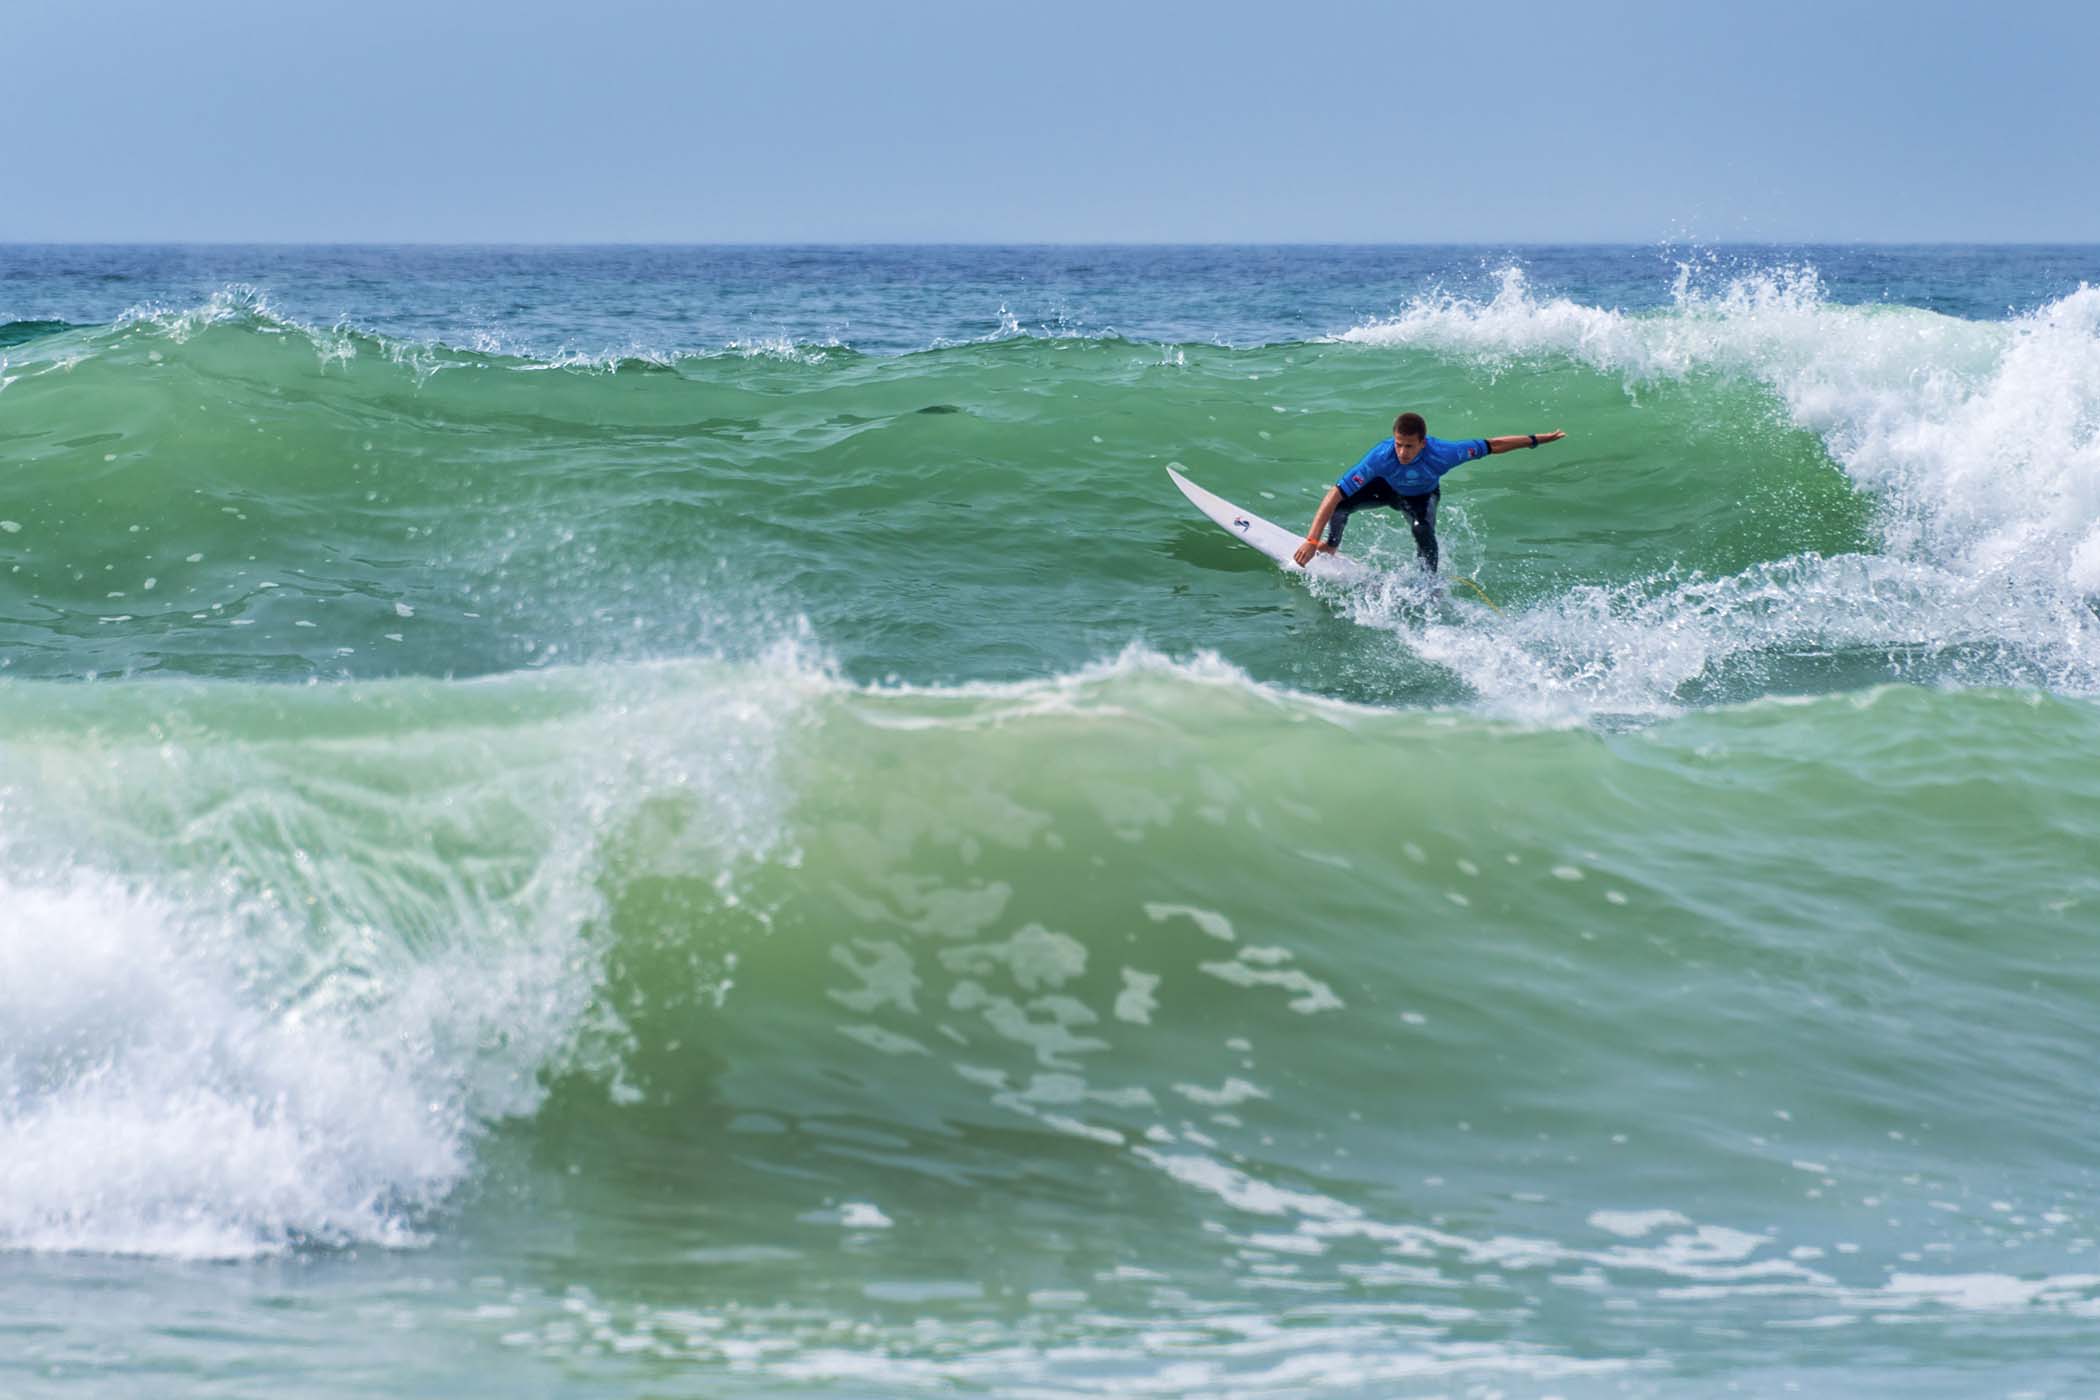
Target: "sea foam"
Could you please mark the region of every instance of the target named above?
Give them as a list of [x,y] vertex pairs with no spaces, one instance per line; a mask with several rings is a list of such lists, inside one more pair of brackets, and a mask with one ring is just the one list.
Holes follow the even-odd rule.
[[619,1094],[620,1012],[603,1002],[603,842],[620,840],[645,802],[659,856],[730,883],[735,865],[777,840],[773,758],[803,696],[834,684],[790,646],[743,670],[700,663],[568,671],[479,682],[395,682],[264,692],[232,684],[150,682],[93,687],[59,710],[39,685],[0,686],[9,737],[0,760],[0,1248],[234,1259],[306,1246],[407,1245],[474,1167],[481,1134],[493,1123],[536,1111],[550,1076],[580,1070]]
[[2012,570],[2052,578],[2085,592],[2100,590],[2100,288],[2088,286],[2003,322],[1969,321],[1911,307],[1832,304],[1813,268],[1797,267],[1739,277],[1710,292],[1682,273],[1668,310],[1634,314],[1536,294],[1520,267],[1502,271],[1497,292],[1486,301],[1443,295],[1417,299],[1396,316],[1357,327],[1339,338],[1355,343],[1421,347],[1495,363],[1557,355],[1624,378],[1630,388],[1705,372],[1743,377],[1769,386],[1796,425],[1817,433],[1850,477],[1886,500],[1885,528],[1896,551],[1963,572]]
[[1812,268],[1759,272],[1708,291],[1684,272],[1668,309],[1634,314],[1536,293],[1520,268],[1504,269],[1492,298],[1433,295],[1339,337],[1352,343],[1425,349],[1497,370],[1522,361],[1556,357],[1623,378],[1629,393],[1702,374],[1759,383],[1794,425],[1817,434],[1840,469],[1875,501],[1882,553],[1772,560],[1726,578],[1666,569],[1629,585],[1570,587],[1486,631],[1424,615],[1415,591],[1383,579],[1342,599],[1355,620],[1396,631],[1416,653],[1456,671],[1492,706],[1539,721],[1604,713],[1669,713],[1683,704],[1681,688],[1741,658],[1848,648],[1935,657],[1970,652],[1961,680],[2045,685],[2074,694],[2100,691],[2100,629],[2087,603],[2100,589],[2100,288],[2087,286],[2006,322],[1968,321],[1910,307],[1833,305]]

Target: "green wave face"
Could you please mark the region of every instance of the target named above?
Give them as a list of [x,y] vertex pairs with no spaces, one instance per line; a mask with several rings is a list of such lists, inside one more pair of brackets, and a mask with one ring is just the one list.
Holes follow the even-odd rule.
[[[1266,569],[1191,515],[1161,470],[1171,460],[1253,508],[1302,526],[1331,477],[1382,434],[1384,404],[1420,403],[1451,433],[1555,422],[1574,435],[1567,449],[1493,460],[1455,482],[1444,513],[1453,562],[1520,609],[1565,596],[1571,585],[1640,590],[1659,568],[1729,576],[1769,560],[1866,548],[1871,512],[1808,434],[1787,426],[1754,384],[1680,383],[1631,400],[1619,378],[1574,364],[1527,366],[1477,391],[1468,370],[1427,353],[1335,345],[1174,352],[1113,342],[1010,342],[873,361],[840,353],[563,368],[306,333],[251,316],[174,335],[157,325],[56,337],[8,390],[9,456],[22,495],[1,596],[17,673],[145,672],[268,677],[456,673],[749,643],[749,614],[807,619],[851,674],[947,680],[1071,670],[1138,637],[1172,651],[1220,645],[1255,668],[1366,696],[1456,697],[1452,679],[1371,646],[1288,587],[1249,591],[1236,573]],[[1365,521],[1362,545],[1398,564],[1404,534]],[[1352,659],[1342,669],[1309,660],[1338,650]]]
[[[1825,308],[1815,331],[1869,360],[1834,370],[1787,328],[1677,314],[1612,321],[1609,336],[1511,353],[1469,319],[1341,342],[1242,350],[1027,338],[878,360],[835,349],[584,365],[515,360],[302,328],[240,308],[39,337],[9,361],[7,453],[18,491],[0,582],[10,669],[24,675],[175,673],[263,678],[457,674],[701,652],[747,656],[785,635],[814,635],[850,676],[946,682],[1071,671],[1137,640],[1175,655],[1213,648],[1258,676],[1377,704],[1485,701],[1522,712],[1633,713],[1900,678],[2092,688],[2095,655],[2076,520],[2058,521],[2062,467],[2012,442],[2003,481],[1982,493],[1936,456],[1901,457],[1878,418],[1918,375],[1898,349],[1917,339],[1986,395],[2015,396],[2022,365],[1941,317]],[[1190,512],[1163,474],[1171,462],[1233,501],[1299,528],[1337,471],[1382,435],[1393,404],[1414,405],[1449,435],[1561,425],[1568,442],[1468,466],[1450,480],[1441,518],[1449,571],[1474,577],[1511,620],[1484,645],[1478,610],[1453,604],[1414,571],[1404,529],[1366,518],[1349,547],[1378,566],[1374,584],[1312,598]]]
[[[13,1169],[9,1230],[95,1249],[73,1204],[110,1180],[59,1162],[81,1124],[160,1101],[163,1142],[223,1135],[215,1175],[149,1174],[94,1221],[138,1250],[240,1253],[291,1244],[463,1239],[484,1268],[526,1277],[546,1211],[596,1222],[560,1277],[605,1298],[609,1326],[702,1359],[735,1337],[676,1333],[656,1312],[792,1295],[804,1312],[752,1320],[738,1333],[824,1370],[825,1329],[867,1307],[896,1358],[936,1358],[967,1333],[1019,1348],[984,1374],[1020,1385],[1060,1346],[1096,1346],[1109,1375],[1147,1374],[1144,1318],[1190,1317],[1189,1354],[1233,1375],[1224,1331],[1250,1279],[1404,1303],[1347,1321],[1354,1342],[1394,1356],[1472,1338],[1507,1364],[1637,1366],[1653,1307],[1732,1326],[1799,1324],[1836,1308],[1920,1317],[1945,1300],[1896,1281],[1922,1250],[1958,1273],[2045,1273],[2085,1232],[2086,1124],[2054,1113],[2091,1051],[2091,969],[2064,956],[2095,902],[2092,709],[2015,692],[1884,689],[1850,697],[1710,710],[1621,735],[1342,706],[1257,687],[1230,670],[1137,656],[1068,680],[938,692],[859,689],[791,662],[639,666],[491,680],[258,689],[200,682],[97,686],[55,711],[38,685],[0,691],[11,736],[0,781],[25,840],[8,849],[12,903],[45,923],[9,985],[69,989],[60,1004],[8,1007],[49,1095]],[[559,1287],[507,1306],[497,1327],[558,1346],[571,1315]]]

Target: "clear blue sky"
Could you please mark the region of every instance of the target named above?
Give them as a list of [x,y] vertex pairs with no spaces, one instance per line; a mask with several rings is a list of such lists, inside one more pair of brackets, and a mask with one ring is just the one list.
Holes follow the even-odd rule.
[[0,34],[9,115],[0,148],[0,241],[991,241],[2100,241],[2100,3],[1992,3],[1369,3],[927,2],[674,3],[652,0],[10,0]]

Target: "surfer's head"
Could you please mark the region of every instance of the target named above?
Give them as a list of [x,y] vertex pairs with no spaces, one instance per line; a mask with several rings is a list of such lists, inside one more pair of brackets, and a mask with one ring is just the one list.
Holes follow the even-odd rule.
[[1397,456],[1402,463],[1409,463],[1421,452],[1426,440],[1426,421],[1419,413],[1405,411],[1396,418],[1393,428],[1393,439]]

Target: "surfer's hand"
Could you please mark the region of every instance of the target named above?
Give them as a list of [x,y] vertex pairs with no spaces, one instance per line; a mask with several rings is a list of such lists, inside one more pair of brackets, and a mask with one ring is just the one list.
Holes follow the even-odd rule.
[[1319,549],[1319,541],[1312,539],[1307,539],[1302,542],[1294,554],[1294,562],[1301,568],[1306,566]]
[[1563,439],[1567,435],[1561,430],[1554,430],[1550,432],[1538,434],[1537,439],[1541,445]]

